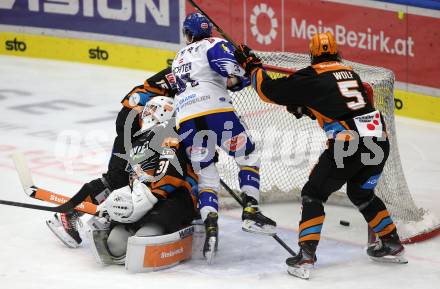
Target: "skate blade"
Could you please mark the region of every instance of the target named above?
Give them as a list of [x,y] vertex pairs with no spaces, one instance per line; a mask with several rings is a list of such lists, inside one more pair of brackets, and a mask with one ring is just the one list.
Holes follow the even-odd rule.
[[46,224],[56,237],[64,244],[68,247],[74,249],[74,248],[78,248],[80,244],[79,244],[70,236],[65,232],[62,226],[58,223],[58,224],[51,220],[46,220]]
[[276,228],[275,226],[267,225],[263,225],[259,224],[252,220],[244,220],[242,224],[242,230],[246,232],[258,234],[273,236],[276,235]]
[[311,269],[312,267],[308,265],[303,265],[305,266],[288,266],[287,272],[291,275],[296,277],[299,278],[307,280],[310,278],[311,273]]
[[204,253],[205,258],[208,265],[210,265],[213,263],[216,252],[215,246],[216,244],[216,237],[210,237],[208,241],[209,246],[209,250],[205,252]]
[[396,255],[391,256],[377,257],[369,256],[370,259],[376,262],[385,263],[405,264],[409,263],[407,262],[409,261],[405,258],[403,254],[398,254]]

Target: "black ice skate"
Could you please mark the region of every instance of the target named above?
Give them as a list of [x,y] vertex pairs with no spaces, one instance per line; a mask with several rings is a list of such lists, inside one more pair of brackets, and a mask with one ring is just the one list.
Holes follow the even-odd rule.
[[80,214],[76,210],[75,212],[63,213],[56,213],[52,219],[46,221],[47,225],[54,234],[67,246],[71,248],[78,248],[82,241],[78,231],[78,227],[81,223],[80,218],[79,220]]
[[408,263],[407,259],[404,256],[404,251],[405,249],[402,244],[396,231],[395,231],[385,236],[380,238],[374,243],[368,246],[367,251],[368,256],[374,261],[380,262],[391,263],[399,263],[404,264]]
[[268,235],[272,236],[276,234],[276,222],[267,217],[263,215],[259,209],[257,200],[250,196],[243,194],[243,200],[245,205],[243,209],[242,216],[243,221],[242,226],[243,231],[260,234]]
[[210,212],[204,222],[205,224],[205,230],[206,234],[204,246],[203,251],[203,256],[205,257],[208,264],[212,264],[215,255],[217,250],[218,244],[218,214],[215,212]]
[[286,259],[286,263],[288,266],[287,270],[289,274],[302,279],[309,279],[310,277],[311,269],[313,269],[315,261],[316,263],[315,249],[307,244],[304,243],[300,245],[300,250],[296,256]]

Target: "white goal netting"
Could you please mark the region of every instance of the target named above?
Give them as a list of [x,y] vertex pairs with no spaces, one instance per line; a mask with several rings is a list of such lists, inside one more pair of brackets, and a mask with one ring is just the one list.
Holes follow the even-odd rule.
[[[250,87],[232,95],[235,108],[248,128],[261,153],[262,161],[260,170],[261,178],[261,203],[288,201],[287,200],[300,200],[300,192],[307,179],[311,169],[326,146],[326,137],[316,121],[312,121],[307,117],[297,119],[283,107],[262,102],[254,90]],[[397,224],[401,237],[411,242],[439,228],[440,222],[429,212],[416,206],[407,185],[400,160],[396,136],[394,117],[394,99],[393,95],[394,81],[394,75],[390,70],[346,61],[345,64],[350,65],[360,75],[362,80],[373,85],[376,107],[383,113],[389,135],[391,147],[390,154],[375,192],[386,204],[393,218]],[[266,64],[283,69],[300,69],[310,64],[309,56],[302,54],[270,52],[257,53]],[[221,153],[218,166],[222,179],[235,190],[239,190],[238,179],[238,168],[232,159]],[[333,194],[329,201],[345,205],[350,203],[344,192],[345,187],[340,191]],[[225,207],[235,204],[224,191],[220,200]],[[272,77],[279,77],[286,75],[279,72],[271,72]]]

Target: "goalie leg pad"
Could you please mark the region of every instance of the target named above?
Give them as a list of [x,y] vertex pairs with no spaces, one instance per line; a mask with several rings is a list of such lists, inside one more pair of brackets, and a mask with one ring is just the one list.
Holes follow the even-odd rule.
[[145,237],[163,235],[164,233],[164,228],[158,224],[152,223],[148,223],[150,224],[145,224],[137,231],[135,235],[139,237]]
[[173,233],[165,235],[144,237],[137,236],[133,236],[128,239],[128,243],[125,266],[127,270],[134,273],[155,271],[172,267],[183,261],[191,258],[192,254],[192,245],[194,226],[190,226]]
[[128,238],[133,234],[128,230],[127,230],[126,226],[120,225],[113,227],[108,236],[107,243],[108,250],[111,255],[119,259],[121,259],[121,257],[125,256],[127,246]]
[[[105,218],[93,217],[87,222],[88,228],[85,232],[90,244],[90,248],[94,256],[97,263],[104,265],[120,264],[124,264],[125,258],[125,250],[121,257],[116,257],[110,253],[107,241],[108,241],[110,232],[110,222]],[[115,239],[116,235],[113,235],[111,243],[116,243],[119,241],[124,241],[123,239],[119,238],[119,240]],[[126,236],[125,240],[125,246],[126,248],[126,243],[129,236]],[[112,249],[115,251],[117,249]]]

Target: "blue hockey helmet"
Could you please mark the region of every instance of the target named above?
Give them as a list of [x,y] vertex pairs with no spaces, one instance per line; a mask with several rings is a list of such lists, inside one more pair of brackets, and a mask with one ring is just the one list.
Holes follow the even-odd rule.
[[199,13],[194,12],[187,15],[183,23],[183,33],[186,37],[188,43],[190,43],[212,36],[212,23],[203,15]]

